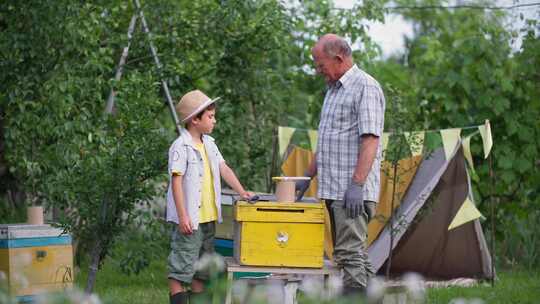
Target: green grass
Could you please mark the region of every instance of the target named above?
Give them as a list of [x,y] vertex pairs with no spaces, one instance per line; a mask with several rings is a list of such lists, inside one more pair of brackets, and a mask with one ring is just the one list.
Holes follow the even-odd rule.
[[477,298],[481,299],[486,303],[492,304],[525,303],[540,303],[540,269],[534,269],[532,270],[514,270],[502,271],[498,273],[498,280],[495,281],[495,286],[493,287],[488,283],[474,287],[462,287],[436,288],[428,290],[428,303],[448,303],[453,299],[457,298],[472,299]]
[[[126,275],[122,273],[111,263],[105,263],[102,269],[98,273],[94,293],[97,293],[103,303],[118,304],[123,304],[168,303],[168,291],[166,265],[166,260],[164,257],[162,261],[155,261],[151,263],[149,267],[142,271],[137,275]],[[86,286],[87,270],[83,268],[80,273],[76,278],[76,283],[82,290]]]
[[[122,273],[111,263],[106,263],[98,274],[95,291],[104,303],[127,304],[168,303],[168,291],[166,275],[166,257],[161,260],[153,261],[150,266],[138,275],[129,276]],[[457,287],[428,289],[427,303],[448,303],[453,299],[459,298],[470,299],[479,298],[490,304],[502,303],[540,303],[540,270],[520,270],[499,271],[495,287],[491,287],[488,283],[474,287]],[[86,283],[86,269],[82,269],[76,280],[77,285],[82,289]]]

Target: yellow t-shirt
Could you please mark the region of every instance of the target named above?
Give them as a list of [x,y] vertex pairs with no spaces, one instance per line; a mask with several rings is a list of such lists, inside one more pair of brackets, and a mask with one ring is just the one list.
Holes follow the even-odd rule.
[[199,217],[200,223],[204,223],[218,220],[217,219],[217,209],[215,203],[215,195],[212,172],[210,166],[209,162],[204,145],[205,144],[195,144],[196,149],[200,152],[203,160],[203,168],[204,170],[202,179],[201,196],[201,207],[199,210]]

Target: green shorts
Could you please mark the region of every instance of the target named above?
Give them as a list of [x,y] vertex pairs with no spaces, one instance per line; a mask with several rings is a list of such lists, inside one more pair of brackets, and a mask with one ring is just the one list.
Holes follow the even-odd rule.
[[194,278],[199,280],[206,281],[210,277],[206,271],[199,271],[195,269],[196,262],[205,254],[213,254],[215,251],[214,247],[215,229],[215,221],[211,222],[199,224],[198,230],[193,230],[192,235],[185,235],[180,232],[177,224],[172,223],[171,240],[171,251],[168,258],[168,278],[176,280],[183,283],[190,284]]

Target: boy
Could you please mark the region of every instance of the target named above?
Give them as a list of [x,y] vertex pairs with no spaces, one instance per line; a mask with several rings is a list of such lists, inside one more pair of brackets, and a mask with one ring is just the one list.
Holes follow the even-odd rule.
[[176,109],[182,123],[186,124],[186,129],[182,129],[181,134],[174,142],[169,150],[168,171],[170,179],[167,197],[167,221],[175,224],[171,237],[171,250],[168,260],[170,304],[188,303],[187,286],[191,284],[191,292],[195,294],[203,292],[203,281],[208,279],[207,274],[195,270],[195,264],[202,255],[206,253],[210,254],[214,252],[215,221],[221,221],[221,192],[220,177],[244,199],[249,199],[253,194],[244,190],[234,173],[225,162],[213,139],[207,135],[211,133],[216,122],[215,115],[215,101],[220,98],[211,99],[198,89],[187,93],[181,99]]

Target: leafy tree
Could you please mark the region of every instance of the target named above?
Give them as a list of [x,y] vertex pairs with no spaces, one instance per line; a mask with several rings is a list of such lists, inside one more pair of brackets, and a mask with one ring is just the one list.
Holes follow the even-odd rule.
[[132,71],[117,88],[117,116],[103,117],[105,95],[110,86],[108,81],[114,69],[113,58],[116,47],[110,39],[120,39],[108,31],[116,26],[112,19],[107,20],[107,7],[89,4],[64,3],[60,1],[53,4],[8,4],[6,8],[9,13],[3,15],[7,23],[1,43],[6,70],[2,75],[4,88],[9,94],[6,104],[6,155],[12,171],[25,186],[32,203],[53,207],[63,211],[59,219],[61,224],[73,233],[79,245],[79,252],[90,252],[91,259],[87,292],[92,290],[96,271],[118,234],[130,219],[136,203],[147,201],[155,195],[155,178],[164,172],[164,156],[167,146],[167,133],[155,124],[156,117],[162,110],[154,77],[150,71],[144,72]]
[[[329,1],[302,2],[289,7],[278,1],[149,1],[142,6],[163,66],[158,72],[148,50],[148,37],[139,29],[135,32],[122,81],[112,82],[116,63],[127,40],[126,33],[134,8],[123,0],[84,2],[61,1],[31,3],[7,0],[0,4],[0,52],[2,71],[0,75],[2,127],[5,143],[4,157],[10,173],[25,193],[28,202],[59,210],[61,224],[73,233],[79,245],[79,252],[91,255],[87,292],[92,290],[97,270],[112,245],[135,215],[135,204],[147,202],[156,195],[156,184],[165,180],[167,146],[175,137],[174,128],[160,96],[159,80],[164,77],[176,99],[188,90],[199,88],[211,95],[224,97],[218,106],[219,123],[216,136],[226,158],[239,172],[240,178],[252,189],[262,189],[271,169],[272,131],[280,124],[289,124],[287,117],[298,117],[298,122],[318,116],[316,104],[321,101],[322,81],[315,82],[308,51],[322,30],[349,34],[353,42],[368,41],[361,18],[383,18],[379,1],[369,1],[351,11],[335,10]],[[116,92],[116,115],[104,116],[103,111],[111,86]],[[374,49],[370,45],[360,57],[368,56]],[[295,13],[298,9],[308,13],[305,18]]]
[[[507,218],[516,219],[507,225],[497,225],[498,238],[505,242],[509,239],[505,235],[517,234],[519,223],[534,214],[540,203],[538,196],[538,161],[540,150],[538,116],[540,115],[539,76],[535,69],[540,53],[538,46],[538,23],[529,20],[522,48],[514,53],[509,44],[516,34],[504,28],[505,11],[475,10],[468,9],[454,10],[441,9],[429,10],[410,9],[403,12],[405,17],[414,24],[415,36],[408,42],[405,56],[391,64],[381,64],[375,68],[384,78],[404,92],[404,99],[410,112],[416,113],[416,120],[422,123],[425,129],[436,129],[476,125],[488,118],[491,122],[494,143],[493,154],[494,183],[490,182],[488,162],[483,160],[482,146],[478,136],[472,146],[478,176],[473,177],[480,207],[488,214],[488,206],[485,202],[492,199],[497,203],[497,222],[501,223]],[[445,1],[424,1],[418,4],[415,0],[414,5],[445,4]],[[398,1],[402,4],[413,5],[412,1]]]

